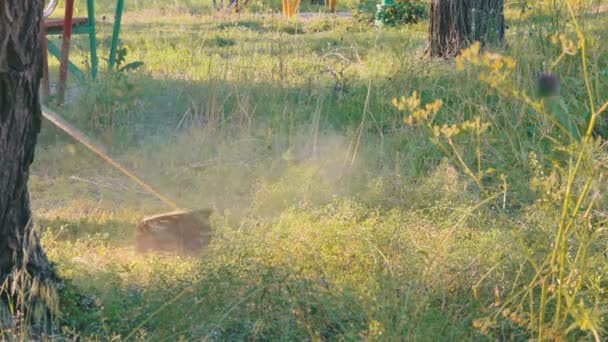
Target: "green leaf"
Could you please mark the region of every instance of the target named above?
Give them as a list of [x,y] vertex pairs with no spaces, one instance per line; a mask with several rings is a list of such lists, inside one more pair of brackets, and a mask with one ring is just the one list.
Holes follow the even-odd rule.
[[134,62],[132,62],[120,68],[119,67],[119,72],[129,71],[130,70],[134,70],[144,65],[144,62],[138,61]]

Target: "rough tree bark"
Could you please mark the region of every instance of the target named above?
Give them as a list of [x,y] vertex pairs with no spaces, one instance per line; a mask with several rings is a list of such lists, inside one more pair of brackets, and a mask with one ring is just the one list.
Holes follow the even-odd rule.
[[505,28],[504,9],[504,0],[432,0],[430,14],[430,25],[427,43],[427,55],[434,57],[441,57],[445,58],[455,56],[464,48],[475,41],[479,41],[483,44],[492,43],[499,43],[503,40]]
[[[40,25],[44,0],[0,0],[0,285],[9,284],[8,288],[0,286],[0,296],[4,301],[9,300],[24,310],[34,303],[42,303],[50,300],[48,293],[57,278],[39,243],[32,221],[28,188],[29,169],[34,157],[34,152],[41,123],[41,110],[39,100],[39,88],[42,72],[42,49],[40,32]],[[20,287],[26,296],[10,294],[14,287]]]

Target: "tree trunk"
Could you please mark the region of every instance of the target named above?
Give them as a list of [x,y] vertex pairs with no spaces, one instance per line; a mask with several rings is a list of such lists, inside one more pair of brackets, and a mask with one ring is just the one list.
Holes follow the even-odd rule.
[[473,42],[479,41],[483,44],[492,43],[499,43],[503,41],[505,28],[504,9],[504,0],[432,0],[430,14],[430,26],[427,44],[427,55],[434,57],[441,57],[445,58],[454,56]]
[[[28,188],[29,169],[34,157],[34,152],[41,123],[41,110],[39,100],[39,88],[42,71],[42,50],[40,30],[43,5],[43,0],[1,0],[0,5],[0,297],[4,300],[12,301],[22,313],[36,303],[53,304],[49,294],[56,279],[55,274],[39,243],[32,221]],[[3,288],[3,283],[10,286]],[[25,291],[18,295],[19,290]]]

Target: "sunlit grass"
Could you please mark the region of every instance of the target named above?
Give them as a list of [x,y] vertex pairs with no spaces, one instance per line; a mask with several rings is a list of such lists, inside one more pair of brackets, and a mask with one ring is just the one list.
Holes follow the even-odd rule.
[[[79,84],[63,111],[66,117],[108,148],[109,152],[187,208],[213,207],[214,241],[201,259],[163,255],[137,255],[132,248],[134,226],[141,217],[169,209],[45,122],[30,185],[33,207],[47,253],[69,285],[62,291],[61,335],[175,340],[308,339],[436,340],[526,339],[531,335],[511,320],[501,320],[488,330],[473,324],[518,284],[519,267],[529,255],[521,240],[541,249],[558,217],[550,208],[534,206],[537,197],[528,180],[536,174],[529,157],[532,151],[544,166],[552,150],[546,139],[547,123],[515,101],[495,96],[474,71],[455,72],[454,62],[423,59],[426,24],[377,31],[346,19],[330,18],[286,22],[278,19],[245,14],[239,18],[220,19],[165,4],[170,9],[126,13],[121,45],[128,47],[127,62],[144,60],[143,69],[118,77],[103,72],[98,82]],[[419,90],[422,101],[444,100],[436,120],[449,125],[479,117],[494,124],[484,133],[482,163],[505,174],[509,187],[496,201],[485,201],[478,188],[500,189],[503,183],[494,173],[472,181],[455,161],[434,145],[423,130],[406,125],[391,99]],[[545,44],[545,37],[559,26],[529,14],[520,22],[519,12],[509,8],[508,47],[491,47],[519,59],[513,75],[520,89],[532,89],[537,75],[561,52]],[[607,38],[605,15],[589,19],[593,81],[599,95],[607,93],[608,49],[600,43]],[[579,65],[568,59],[556,71],[562,76],[562,96],[573,112],[584,113],[584,84]],[[475,162],[477,139],[457,137],[464,161]],[[102,51],[107,51],[111,26],[104,24],[99,29]],[[595,293],[599,307],[606,307],[606,292],[600,287]],[[87,55],[76,49],[75,61],[84,61]],[[599,270],[606,269],[605,260],[593,260]]]

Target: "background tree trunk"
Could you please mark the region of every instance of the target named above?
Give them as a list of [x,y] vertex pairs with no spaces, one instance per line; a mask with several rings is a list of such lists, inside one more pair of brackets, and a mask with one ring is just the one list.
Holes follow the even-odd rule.
[[475,41],[479,41],[483,44],[490,43],[499,43],[503,40],[505,28],[504,11],[504,0],[432,0],[430,14],[430,26],[427,44],[427,55],[434,57],[451,57],[456,55],[464,48]]
[[[28,188],[29,169],[34,157],[34,152],[41,123],[41,110],[39,100],[39,86],[42,73],[42,51],[40,28],[44,0],[1,0],[0,5],[0,283],[16,284],[36,301],[38,289],[53,283],[56,278],[53,270],[39,243],[32,221]],[[7,295],[10,288],[0,295],[5,300],[26,300]],[[34,281],[37,283],[32,292],[30,287]],[[29,303],[16,303],[23,307]],[[50,298],[40,298],[45,302]]]

